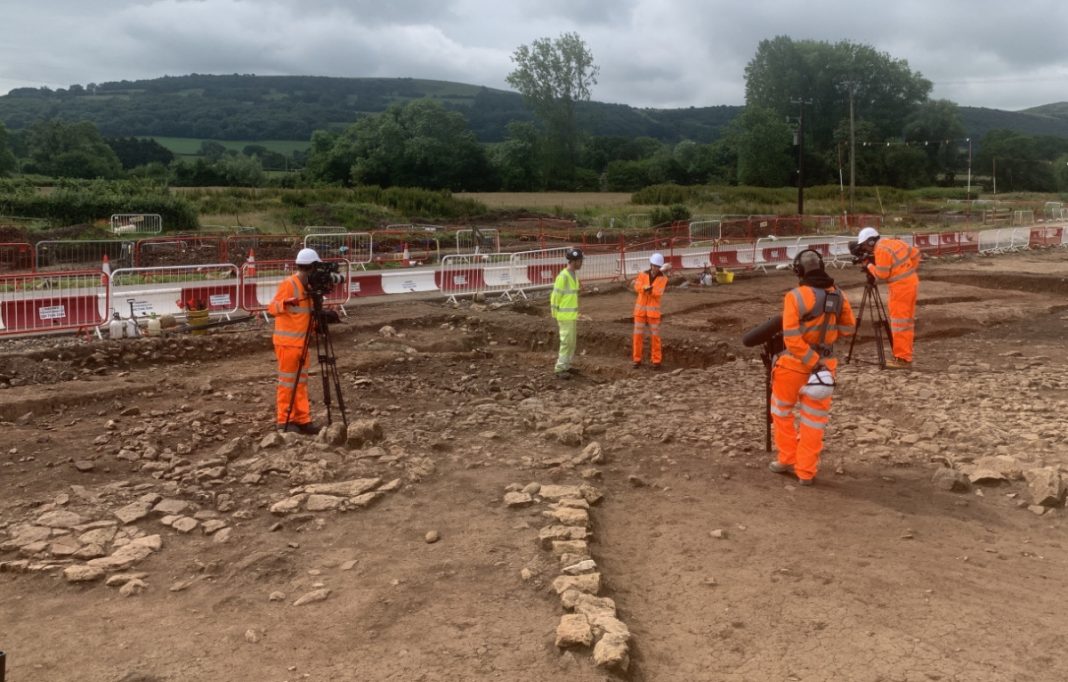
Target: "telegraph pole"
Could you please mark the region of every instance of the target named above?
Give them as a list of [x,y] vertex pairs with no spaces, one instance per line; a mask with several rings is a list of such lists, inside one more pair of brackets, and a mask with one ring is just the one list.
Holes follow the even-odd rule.
[[970,201],[971,176],[972,172],[972,143],[970,138],[971,137],[967,138],[968,146],[968,166],[967,185],[967,189],[966,198]]
[[798,153],[798,192],[797,207],[798,215],[804,215],[804,200],[803,196],[804,186],[804,105],[813,103],[811,99],[799,98],[790,102],[800,105],[798,121],[797,139]]
[[854,94],[855,82],[850,81],[846,83],[849,90],[849,132],[850,154],[850,195],[849,208],[851,215],[855,210],[855,133],[854,110]]

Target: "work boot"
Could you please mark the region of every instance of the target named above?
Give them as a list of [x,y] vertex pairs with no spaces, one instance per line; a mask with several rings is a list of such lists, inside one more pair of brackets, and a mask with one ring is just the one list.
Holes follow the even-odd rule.
[[809,479],[798,479],[798,485],[806,487],[813,486],[815,482],[813,477]]
[[654,363],[651,368],[655,371],[659,371],[661,368],[661,364],[659,363]]
[[319,429],[314,424],[309,422],[310,423],[301,424],[291,423],[281,430],[288,433],[298,433],[304,435],[318,435]]
[[768,466],[768,468],[771,472],[779,474],[794,474],[794,465],[790,464],[782,464],[777,459],[771,461]]
[[641,362],[639,361],[637,362],[633,362],[632,367],[634,369],[639,369],[641,366]]
[[571,375],[565,370],[561,371],[555,372],[555,377],[560,380],[571,380]]
[[886,361],[886,369],[912,369],[912,362],[894,357]]

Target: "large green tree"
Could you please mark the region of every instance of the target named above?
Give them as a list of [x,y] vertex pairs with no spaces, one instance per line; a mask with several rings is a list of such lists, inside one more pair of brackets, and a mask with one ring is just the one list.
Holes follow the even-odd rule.
[[103,139],[95,126],[90,122],[68,123],[53,120],[36,124],[30,130],[27,144],[30,160],[26,167],[27,171],[55,177],[96,178],[112,179],[122,176],[122,167],[118,157]]
[[556,39],[542,38],[516,49],[511,58],[517,67],[507,77],[507,82],[519,91],[544,127],[547,135],[545,176],[555,185],[565,188],[574,180],[580,145],[579,132],[576,122],[576,103],[590,100],[591,87],[596,84],[599,68],[594,64],[592,54],[578,33],[565,33]]
[[737,154],[737,184],[777,187],[790,185],[796,169],[796,163],[791,153],[792,136],[789,127],[772,109],[758,106],[747,106],[745,112],[728,126],[727,139]]
[[966,134],[961,122],[957,105],[949,100],[933,100],[919,104],[905,122],[903,133],[904,139],[923,151],[926,157],[925,172],[925,184],[929,184],[938,180],[938,176],[942,176],[947,184],[952,184],[957,169],[960,163],[960,150]]
[[837,166],[836,130],[849,121],[850,103],[852,99],[855,125],[868,122],[878,140],[900,139],[906,120],[927,99],[932,87],[931,82],[911,70],[905,60],[896,59],[869,46],[846,41],[836,43],[808,40],[795,41],[785,35],[760,42],[755,55],[746,68],[746,105],[771,109],[780,120],[798,117],[803,103],[806,155],[820,156],[824,162],[809,168],[822,168],[826,178],[805,172],[811,183],[830,181],[829,172]]
[[441,104],[431,100],[416,100],[403,105],[395,105],[382,114],[365,117],[337,136],[317,133],[313,136],[307,171],[313,179],[344,184],[420,187],[428,189],[473,190],[497,188],[484,150],[468,127],[462,114],[446,110]]

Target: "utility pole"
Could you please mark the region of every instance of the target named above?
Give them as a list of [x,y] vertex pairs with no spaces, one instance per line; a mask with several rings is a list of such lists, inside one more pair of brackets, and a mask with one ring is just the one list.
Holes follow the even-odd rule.
[[849,90],[849,131],[850,153],[850,195],[849,208],[851,215],[855,210],[855,132],[854,109],[854,94],[855,82],[850,81],[846,83]]
[[804,200],[803,196],[804,186],[804,105],[813,103],[811,99],[806,100],[803,97],[790,102],[800,106],[798,121],[797,139],[798,153],[798,190],[797,209],[798,215],[804,215]]
[[970,201],[970,195],[972,163],[972,143],[970,137],[966,138],[968,143],[968,164],[967,187],[967,191],[966,196],[968,201]]

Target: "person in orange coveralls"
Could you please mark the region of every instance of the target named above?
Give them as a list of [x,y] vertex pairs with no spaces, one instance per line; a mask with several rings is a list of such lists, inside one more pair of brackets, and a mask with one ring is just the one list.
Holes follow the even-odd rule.
[[640,368],[643,356],[645,334],[650,335],[650,361],[654,370],[659,370],[662,360],[662,349],[660,333],[661,309],[661,299],[667,285],[667,277],[662,271],[665,261],[663,254],[655,253],[649,259],[650,266],[648,270],[638,274],[633,286],[637,296],[634,309],[634,322],[632,344],[633,368]]
[[886,363],[887,368],[906,369],[912,367],[915,323],[915,314],[919,281],[917,270],[921,257],[918,249],[901,240],[881,237],[874,227],[864,227],[858,235],[858,245],[867,253],[871,254],[874,262],[866,266],[867,273],[874,278],[888,283],[888,313],[892,336],[893,359]]
[[273,343],[278,365],[278,381],[276,391],[276,420],[278,428],[307,435],[318,434],[311,418],[307,384],[310,358],[307,354],[302,367],[300,361],[307,334],[312,333],[310,325],[313,309],[313,303],[306,290],[309,274],[320,259],[315,249],[305,248],[299,251],[296,258],[297,272],[281,282],[274,297],[268,307],[268,311],[275,319]]
[[[837,362],[833,355],[833,345],[840,337],[853,335],[856,322],[847,298],[836,288],[834,281],[826,272],[820,253],[807,248],[795,257],[792,268],[800,279],[799,285],[788,292],[784,297],[782,326],[785,349],[776,359],[772,372],[772,389],[771,408],[777,457],[768,465],[772,472],[795,474],[800,485],[812,485],[817,474],[825,429],[828,423]],[[799,406],[799,427],[795,428],[794,409]]]

